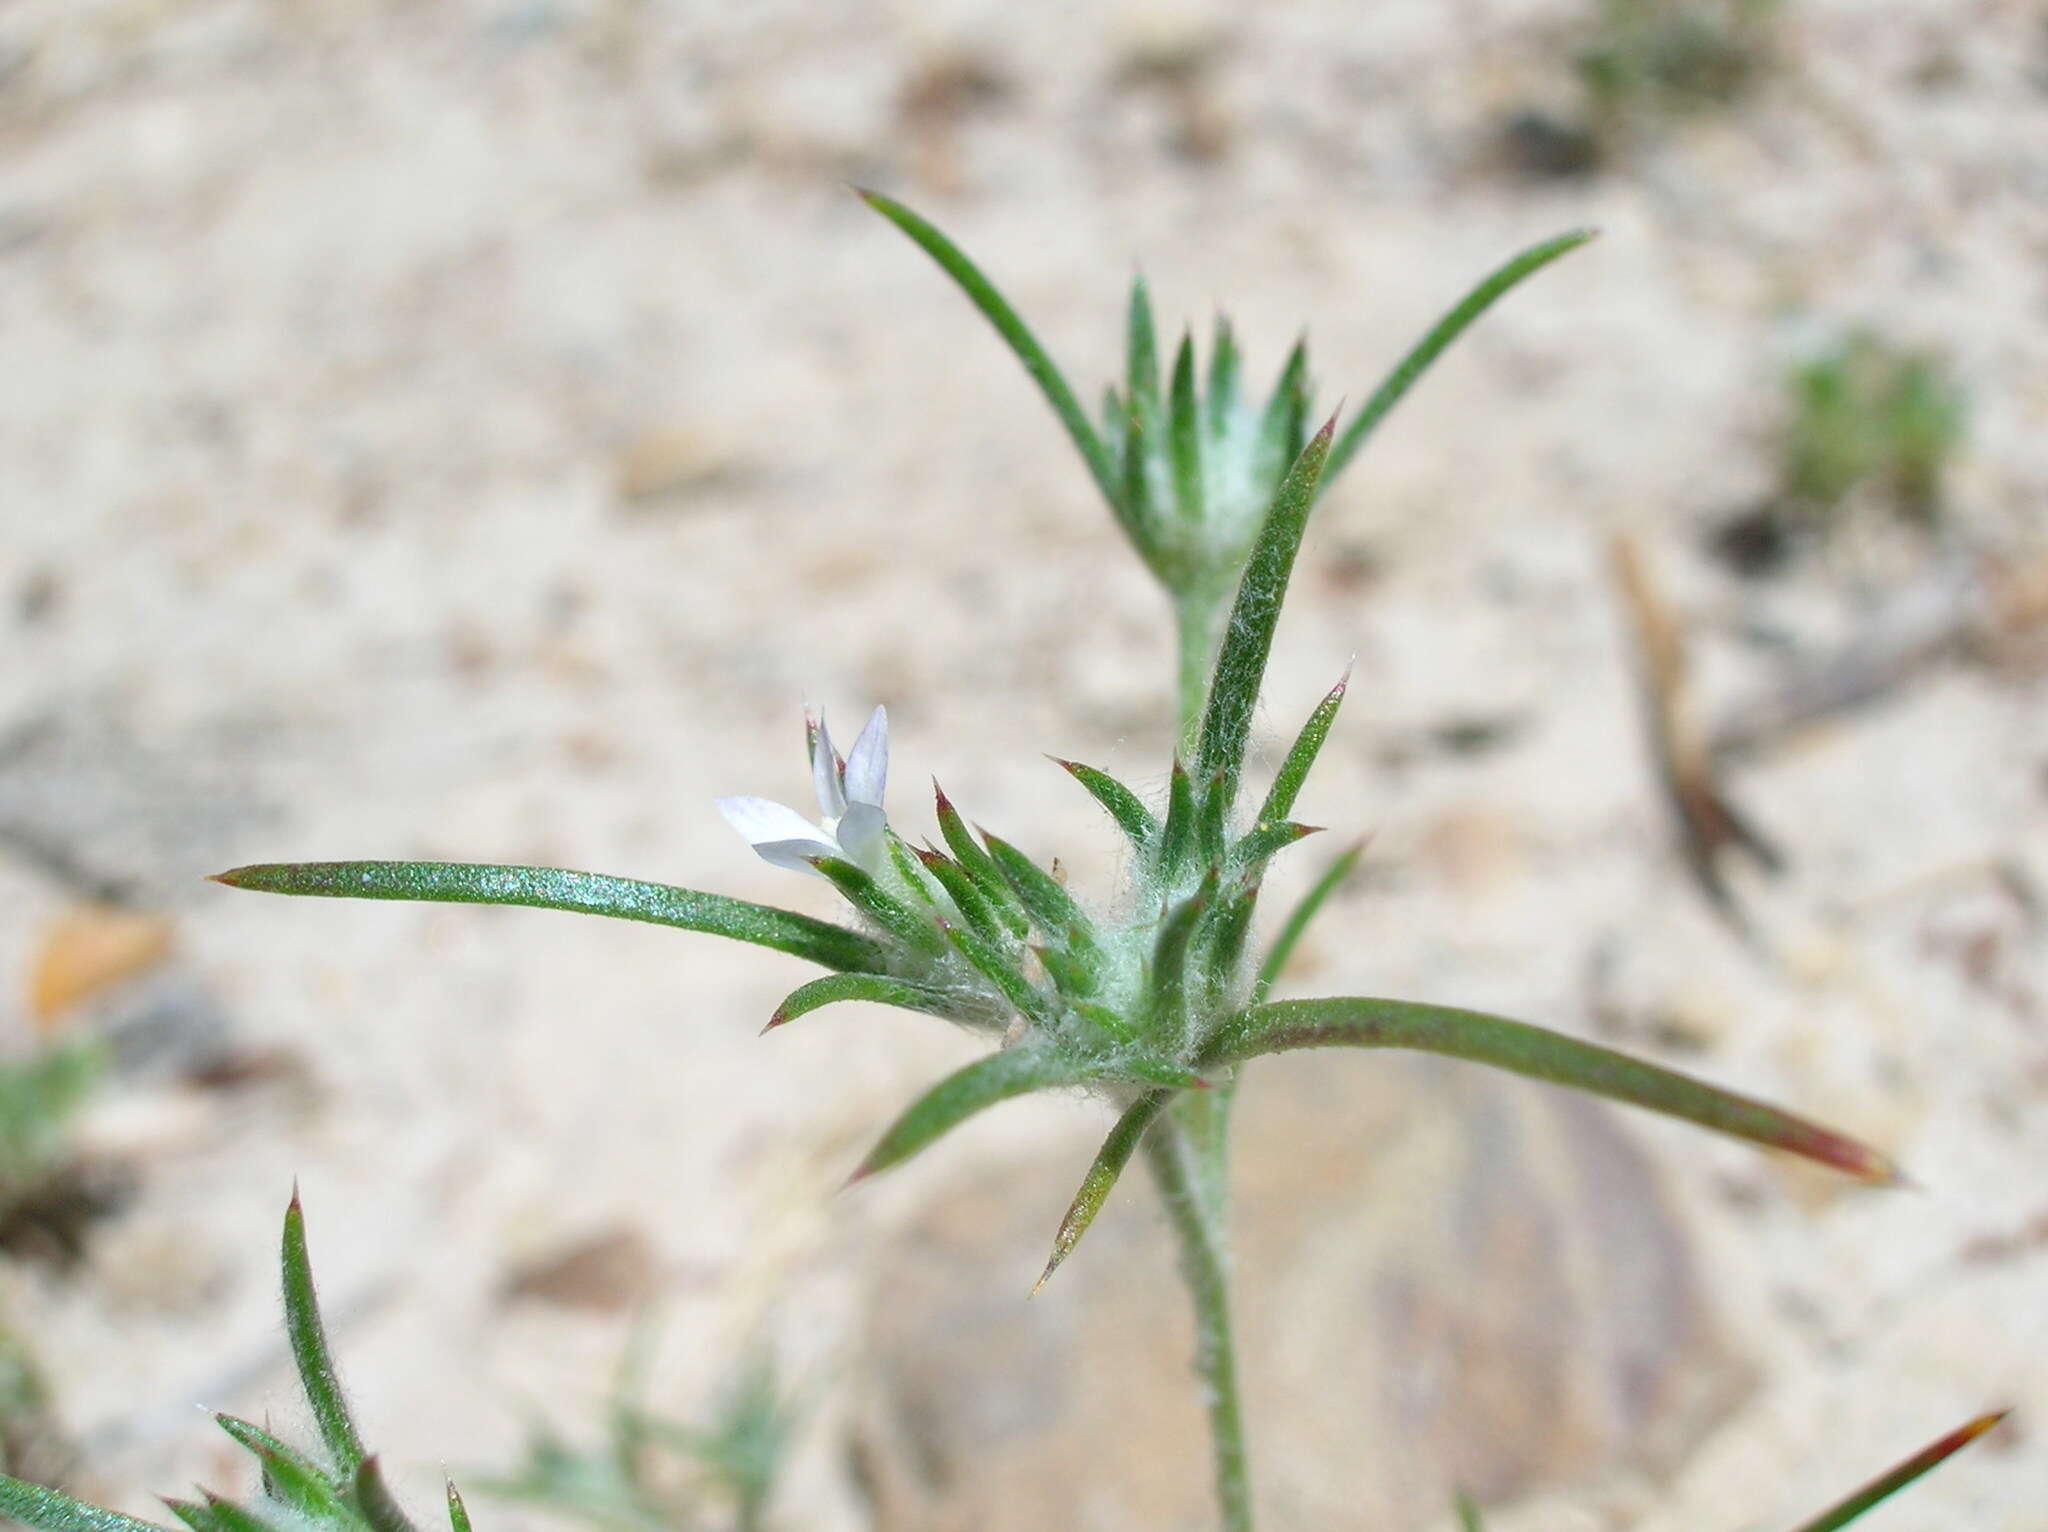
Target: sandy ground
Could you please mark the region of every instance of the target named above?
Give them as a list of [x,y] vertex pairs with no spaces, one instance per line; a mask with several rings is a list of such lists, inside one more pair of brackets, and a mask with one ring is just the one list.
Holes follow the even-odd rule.
[[[592,1420],[630,1321],[501,1297],[508,1271],[597,1232],[634,1230],[650,1252],[661,1402],[694,1413],[762,1328],[817,1395],[776,1524],[824,1531],[872,1524],[845,1454],[879,1252],[949,1185],[940,1165],[835,1198],[863,1135],[970,1044],[914,1017],[852,1012],[761,1042],[754,1031],[802,965],[702,938],[526,912],[284,904],[202,884],[240,860],[378,854],[565,863],[829,908],[819,889],[757,862],[711,810],[719,793],[801,796],[800,707],[892,709],[899,823],[928,831],[924,778],[1114,899],[1112,835],[1041,750],[1162,781],[1169,647],[1162,609],[1014,364],[925,260],[842,189],[876,183],[923,205],[994,271],[1079,379],[1115,367],[1121,288],[1141,264],[1167,316],[1229,308],[1262,373],[1308,325],[1326,398],[1352,398],[1465,283],[1518,246],[1585,222],[1605,236],[1502,307],[1432,376],[1321,511],[1270,679],[1269,748],[1355,655],[1352,697],[1304,816],[1377,834],[1374,874],[1333,913],[1301,988],[1423,995],[1590,1030],[1827,1118],[1897,1150],[1925,1190],[1858,1196],[1669,1127],[1632,1123],[1751,1386],[1650,1493],[1620,1469],[1529,1486],[1499,1528],[1775,1527],[1982,1407],[2018,1404],[2016,1424],[1869,1525],[1873,1532],[2041,1526],[2048,1047],[2038,889],[2048,877],[2041,672],[2024,651],[1934,665],[1871,708],[1746,759],[1728,786],[1790,858],[1777,883],[1737,879],[1759,935],[1739,942],[1689,884],[1648,761],[1604,539],[1634,530],[1693,634],[1709,711],[1766,690],[1944,566],[2040,553],[2048,392],[2038,339],[2048,297],[2048,35],[2024,3],[1787,4],[1783,69],[1736,110],[1670,126],[1597,177],[1535,181],[1502,167],[1495,128],[1516,107],[1570,100],[1570,3],[1223,6],[776,5],[16,0],[0,10],[0,593],[6,595],[1,968],[21,985],[48,925],[104,884],[176,921],[175,1006],[303,1061],[297,1080],[204,1096],[141,1069],[98,1103],[90,1133],[144,1159],[139,1189],[74,1271],[0,1270],[6,1312],[39,1352],[94,1488],[147,1515],[151,1492],[234,1475],[190,1405],[290,1412],[268,1254],[294,1176],[367,1428],[423,1505],[440,1469],[504,1464],[536,1406],[573,1427]],[[1943,352],[1973,401],[1944,531],[1927,539],[1869,522],[1769,586],[1739,582],[1700,554],[1704,531],[1768,490],[1777,377],[1802,343],[1858,323]],[[967,1161],[1023,1154],[1055,1207],[1086,1160],[1089,1107],[1051,1101],[1007,1108],[961,1133]],[[1500,742],[1460,755],[1444,731],[1478,721]]]

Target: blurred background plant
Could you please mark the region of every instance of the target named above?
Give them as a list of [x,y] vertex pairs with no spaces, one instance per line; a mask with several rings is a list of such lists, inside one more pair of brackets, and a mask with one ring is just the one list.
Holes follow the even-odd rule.
[[534,1423],[523,1461],[510,1473],[479,1481],[481,1492],[515,1503],[529,1505],[602,1532],[694,1532],[727,1526],[735,1532],[762,1532],[769,1503],[799,1424],[797,1409],[781,1385],[772,1354],[760,1344],[748,1352],[728,1380],[707,1422],[695,1426],[652,1411],[645,1401],[645,1344],[637,1343],[629,1350],[614,1397],[606,1404],[604,1441],[588,1449],[572,1443],[545,1420]]

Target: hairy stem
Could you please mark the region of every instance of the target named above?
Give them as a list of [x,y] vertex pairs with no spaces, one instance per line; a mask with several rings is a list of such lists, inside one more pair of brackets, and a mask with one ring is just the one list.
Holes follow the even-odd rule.
[[1228,1105],[1203,1105],[1193,1116],[1182,1112],[1193,1100],[1186,1096],[1156,1124],[1144,1141],[1148,1162],[1180,1244],[1182,1274],[1194,1303],[1197,1333],[1196,1363],[1209,1416],[1218,1497],[1224,1532],[1253,1532],[1252,1502],[1231,1331],[1226,1230],[1227,1185],[1223,1173],[1223,1137]]
[[1198,593],[1184,594],[1175,601],[1178,657],[1178,742],[1181,755],[1191,755],[1197,743],[1207,703],[1216,616],[1215,603]]

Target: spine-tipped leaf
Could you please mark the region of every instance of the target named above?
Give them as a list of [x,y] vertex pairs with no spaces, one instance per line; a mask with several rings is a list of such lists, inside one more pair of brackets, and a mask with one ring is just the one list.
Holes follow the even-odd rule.
[[936,814],[943,838],[957,863],[983,894],[1014,935],[1020,937],[1027,933],[1028,923],[1009,885],[989,853],[977,840],[951,801],[934,780]]
[[1161,826],[1136,794],[1118,780],[1099,770],[1076,762],[1060,760],[1058,764],[1078,781],[1114,819],[1140,855],[1148,854],[1158,841]]
[[1176,759],[1170,779],[1167,818],[1161,835],[1160,868],[1168,879],[1175,878],[1187,867],[1195,848],[1198,809],[1190,775],[1182,764]]
[[1576,230],[1542,242],[1519,253],[1480,282],[1415,344],[1380,384],[1331,452],[1329,475],[1332,480],[1345,468],[1379,423],[1431,365],[1491,305],[1527,277],[1595,237],[1592,230]]
[[1122,1114],[1091,1164],[1056,1233],[1051,1255],[1033,1290],[1034,1296],[1068,1257],[1088,1229],[1148,1129],[1174,1097],[1170,1089],[1148,1092]]
[[1035,1091],[1075,1086],[1095,1077],[1094,1067],[1041,1048],[1021,1045],[983,1057],[948,1076],[915,1101],[877,1142],[852,1179],[859,1180],[907,1160],[965,1120],[998,1103]]
[[226,1414],[214,1417],[224,1432],[259,1459],[265,1491],[277,1500],[312,1519],[329,1519],[342,1512],[343,1496],[329,1476],[307,1456],[249,1422]]
[[1278,852],[1319,831],[1321,827],[1305,825],[1289,821],[1273,822],[1262,821],[1254,825],[1233,847],[1233,859],[1240,868],[1248,870],[1256,869]]
[[927,219],[881,193],[863,190],[858,195],[908,236],[944,270],[991,323],[1034,380],[1064,426],[1112,509],[1121,514],[1108,456],[1067,381],[1033,333],[977,266]]
[[465,1504],[454,1483],[450,1480],[446,1486],[446,1503],[452,1532],[473,1532],[471,1520]]
[[867,871],[841,858],[823,856],[807,859],[836,887],[847,900],[908,948],[934,956],[944,950],[944,939],[930,914],[911,907],[881,887]]
[[287,1339],[305,1393],[321,1437],[340,1479],[347,1481],[355,1475],[366,1457],[362,1441],[350,1414],[330,1352],[312,1278],[302,1205],[295,1189],[285,1217],[281,1249],[282,1280]]
[[1000,949],[971,930],[949,925],[944,929],[947,939],[966,961],[991,982],[1018,1013],[1034,1020],[1043,1020],[1048,1012],[1046,1000]]
[[934,850],[919,849],[916,853],[921,863],[939,883],[962,916],[979,935],[992,942],[1008,942],[1014,935],[985,893],[962,868]]
[[1336,425],[1333,417],[1301,452],[1278,488],[1247,562],[1216,664],[1197,756],[1197,775],[1206,782],[1217,778],[1226,803],[1234,800],[1250,724],[1294,562],[1315,497]]
[[1282,821],[1291,811],[1302,787],[1329,733],[1344,697],[1348,683],[1348,672],[1316,706],[1291,747],[1258,814],[1261,823]]
[[1928,1446],[1817,1517],[1801,1525],[1796,1532],[1836,1532],[1926,1474],[2000,1423],[2009,1412],[1999,1411],[1980,1416]]
[[1090,920],[1056,880],[1009,843],[984,831],[982,836],[997,867],[1035,924],[1049,935],[1064,942],[1077,957],[1092,960],[1097,950]]
[[887,950],[863,934],[792,912],[697,890],[568,870],[522,866],[428,862],[350,861],[251,865],[217,875],[213,880],[235,888],[298,896],[494,905],[571,911],[705,932],[786,952],[830,968],[848,971],[881,971],[887,967]]
[[961,998],[942,991],[883,976],[860,974],[828,975],[800,986],[779,1004],[764,1030],[774,1029],[829,1004],[860,1000],[940,1016],[961,1017]]
[[1774,1107],[1616,1051],[1532,1025],[1489,1014],[1415,1002],[1347,997],[1270,1003],[1254,1007],[1220,1029],[1197,1063],[1203,1067],[1281,1051],[1330,1046],[1382,1047],[1418,1050],[1471,1060],[1683,1119],[1718,1132],[1809,1158],[1874,1184],[1896,1184],[1900,1176],[1889,1160],[1859,1142]]

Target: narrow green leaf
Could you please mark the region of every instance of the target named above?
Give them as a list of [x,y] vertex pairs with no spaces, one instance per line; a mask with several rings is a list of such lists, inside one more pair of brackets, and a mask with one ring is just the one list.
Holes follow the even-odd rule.
[[1205,781],[1219,778],[1226,805],[1234,801],[1253,709],[1262,683],[1279,614],[1335,428],[1334,416],[1300,454],[1277,490],[1246,565],[1216,665],[1197,755],[1197,775]]
[[1308,389],[1307,369],[1308,365],[1306,337],[1298,340],[1290,352],[1262,415],[1257,439],[1258,447],[1255,459],[1255,484],[1277,484],[1287,468],[1299,454],[1296,440],[1298,421]]
[[1134,1042],[1137,1036],[1136,1030],[1122,1017],[1107,1007],[1097,1003],[1081,1002],[1073,1005],[1074,1011],[1106,1034],[1118,1044],[1128,1044]]
[[1196,389],[1192,336],[1184,332],[1178,349],[1171,381],[1169,442],[1175,490],[1180,516],[1189,524],[1200,524],[1204,515],[1204,493],[1200,412]]
[[805,859],[831,882],[847,900],[908,948],[934,956],[944,950],[944,941],[932,916],[909,906],[882,888],[867,871],[839,857],[821,856]]
[[884,1134],[852,1177],[856,1181],[903,1162],[968,1118],[1000,1102],[1035,1091],[1076,1086],[1096,1077],[1096,1068],[1041,1047],[1017,1046],[983,1057],[949,1075],[916,1100]]
[[953,804],[934,779],[936,812],[942,835],[955,860],[1015,936],[1021,937],[1028,932],[1028,923],[1009,886],[986,849],[978,843]]
[[355,1507],[372,1532],[416,1532],[415,1528],[398,1503],[390,1490],[375,1456],[365,1458],[356,1470],[352,1496]]
[[1796,1532],[1835,1532],[1909,1485],[1998,1425],[2010,1411],[1999,1411],[1982,1415],[1928,1446],[1801,1527]]
[[700,931],[779,950],[840,971],[881,971],[887,967],[887,951],[865,935],[803,915],[724,896],[666,885],[560,869],[461,863],[357,861],[249,865],[213,878],[230,887],[297,896],[496,905],[571,911]]
[[1122,521],[1123,515],[1107,452],[1091,427],[1070,385],[1033,333],[977,266],[930,222],[903,205],[876,191],[860,190],[858,195],[908,236],[949,275],[1000,334],[1037,385],[1067,431],[1105,498]]
[[1253,825],[1232,849],[1232,860],[1240,869],[1249,870],[1256,869],[1277,852],[1295,844],[1310,835],[1319,832],[1321,828],[1288,821],[1274,822],[1262,821]]
[[446,1501],[452,1532],[473,1532],[471,1520],[465,1504],[452,1480],[446,1484]]
[[1047,935],[1064,942],[1074,955],[1092,961],[1099,955],[1091,922],[1059,883],[1011,844],[983,830],[982,837],[998,869],[1032,919]]
[[1160,865],[1167,879],[1176,878],[1187,865],[1195,844],[1197,809],[1190,775],[1177,759],[1171,774],[1167,819],[1162,834]]
[[345,1504],[341,1490],[321,1468],[305,1455],[249,1422],[222,1413],[214,1419],[228,1435],[259,1459],[265,1491],[273,1498],[314,1520],[331,1520]]
[[1034,1020],[1043,1020],[1047,1013],[1047,1001],[996,946],[969,929],[947,924],[945,934],[953,946],[974,968],[990,980],[1019,1013]]
[[1328,473],[1331,481],[1341,473],[1380,422],[1429,367],[1492,304],[1526,278],[1595,237],[1595,230],[1575,230],[1527,248],[1486,277],[1417,342],[1380,384],[1331,452]]
[[923,865],[940,884],[960,914],[981,937],[991,942],[1006,943],[1013,938],[1011,932],[987,897],[964,870],[935,850],[919,849],[916,854]]
[[1260,892],[1256,882],[1221,901],[1198,934],[1195,963],[1203,979],[1205,995],[1215,997],[1229,989],[1235,981]]
[[1173,1098],[1173,1092],[1161,1088],[1141,1096],[1119,1118],[1089,1168],[1056,1233],[1050,1259],[1032,1291],[1035,1296],[1074,1249],[1088,1229],[1148,1129]]
[[1257,816],[1260,823],[1278,822],[1288,816],[1333,724],[1348,685],[1348,671],[1317,705],[1300,731],[1283,762]]
[[1061,995],[1069,1001],[1086,1001],[1092,999],[1099,989],[1101,976],[1099,967],[1080,960],[1060,947],[1037,945],[1032,950]]
[[1471,1060],[1680,1118],[1721,1133],[1813,1159],[1873,1184],[1898,1184],[1900,1175],[1889,1161],[1865,1145],[1779,1109],[1619,1052],[1535,1026],[1488,1014],[1423,1003],[1383,999],[1348,997],[1266,1003],[1252,1008],[1218,1031],[1197,1062],[1200,1068],[1280,1051],[1331,1046],[1384,1047],[1418,1050]]
[[926,908],[937,908],[940,902],[938,890],[910,848],[893,830],[884,829],[884,842],[888,857],[900,880]]
[[[773,1029],[830,1004],[859,1000],[918,1012],[962,1019],[963,997],[885,976],[862,974],[837,974],[825,976],[800,986],[779,1004],[763,1031]],[[993,1021],[993,1016],[973,1018]]]
[[1158,841],[1161,826],[1133,791],[1107,773],[1079,763],[1055,758],[1056,763],[1076,779],[1114,819],[1130,840],[1135,851],[1142,856],[1149,853]]
[[355,1476],[365,1457],[361,1438],[349,1413],[329,1349],[318,1305],[308,1254],[303,1211],[296,1187],[285,1216],[281,1253],[282,1278],[287,1337],[308,1402],[338,1477],[345,1481]]
[[1214,324],[1206,398],[1206,425],[1211,441],[1218,441],[1228,433],[1237,407],[1241,360],[1232,328],[1227,318],[1219,314]]
[[94,1506],[58,1491],[0,1474],[0,1515],[42,1532],[167,1532],[159,1525]]
[[1351,874],[1364,852],[1366,841],[1362,838],[1338,856],[1296,904],[1270,948],[1261,966],[1253,994],[1254,1003],[1263,1003],[1309,925],[1327,899]]
[[1195,893],[1165,913],[1155,936],[1146,995],[1147,1007],[1140,1031],[1149,1039],[1177,1047],[1182,1038],[1186,1013],[1187,965],[1189,946],[1196,928],[1217,892],[1218,872],[1212,867]]
[[1133,418],[1138,421],[1149,445],[1160,418],[1160,388],[1154,323],[1147,285],[1141,273],[1134,276],[1130,297],[1127,333],[1127,368],[1126,389]]
[[1159,532],[1157,510],[1154,505],[1151,469],[1151,438],[1139,407],[1134,402],[1122,424],[1121,449],[1119,455],[1120,485],[1128,518],[1143,536],[1138,545],[1149,566],[1157,570],[1160,566],[1164,542]]

